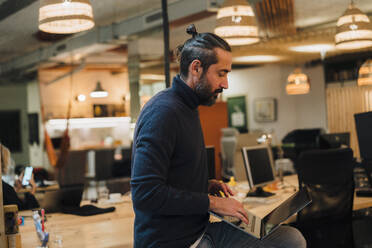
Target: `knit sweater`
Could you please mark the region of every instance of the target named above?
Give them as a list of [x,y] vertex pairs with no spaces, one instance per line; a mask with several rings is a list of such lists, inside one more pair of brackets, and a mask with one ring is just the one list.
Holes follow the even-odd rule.
[[133,205],[135,214],[134,233],[134,246],[138,248],[161,247],[188,247],[196,241],[206,227],[209,219],[208,210],[209,206],[208,189],[208,172],[205,146],[198,111],[199,100],[194,91],[177,76],[173,81],[172,87],[157,94],[144,107],[138,119],[134,135],[132,164],[131,185]]

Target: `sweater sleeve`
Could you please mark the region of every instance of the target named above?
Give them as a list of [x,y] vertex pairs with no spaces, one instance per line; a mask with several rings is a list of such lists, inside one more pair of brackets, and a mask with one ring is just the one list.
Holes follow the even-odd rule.
[[167,184],[167,179],[172,155],[177,139],[177,120],[176,116],[170,109],[158,108],[154,108],[146,113],[138,124],[136,134],[134,140],[134,151],[132,161],[132,170],[131,185],[133,205],[138,210],[155,214],[168,215],[182,215],[203,214],[207,213],[209,206],[209,199],[207,193],[191,192],[177,189]]

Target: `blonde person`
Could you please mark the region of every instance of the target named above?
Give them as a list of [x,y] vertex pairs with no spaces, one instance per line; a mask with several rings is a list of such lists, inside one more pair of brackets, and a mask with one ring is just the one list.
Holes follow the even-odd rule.
[[[3,197],[3,205],[17,204],[19,210],[23,210],[35,208],[40,207],[34,195],[36,189],[36,185],[32,174],[30,182],[31,189],[30,192],[25,192],[24,199],[20,199],[17,194],[17,193],[22,187],[23,171],[20,176],[14,183],[14,188],[3,180],[2,179]],[[1,161],[1,165],[2,173],[6,175],[11,159],[11,155],[9,149],[0,143]]]

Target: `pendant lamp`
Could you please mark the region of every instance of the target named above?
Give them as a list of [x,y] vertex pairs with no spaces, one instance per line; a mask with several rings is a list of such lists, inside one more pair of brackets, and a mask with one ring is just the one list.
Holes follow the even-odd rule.
[[44,32],[50,33],[61,34],[66,34],[75,33],[83,31],[88,30],[94,27],[93,10],[91,4],[89,0],[40,0],[39,17],[39,29]]
[[108,96],[108,92],[103,89],[101,83],[98,81],[96,85],[96,87],[90,94],[91,97],[94,98],[103,98]]
[[226,0],[222,6],[218,11],[217,16],[217,24],[215,30],[215,34],[225,39],[230,45],[234,46],[251,44],[255,43],[259,41],[258,30],[254,13],[252,7],[248,4],[246,0]]
[[357,82],[359,86],[368,85],[372,85],[372,59],[368,59],[360,68]]
[[370,20],[367,15],[363,13],[360,9],[356,8],[352,2],[348,8],[342,16],[338,19],[337,24],[337,29],[335,37],[336,48],[341,49],[358,49],[366,47],[372,46],[372,26]]
[[309,93],[310,89],[310,84],[309,79],[307,75],[301,72],[301,69],[297,68],[295,71],[288,76],[288,82],[286,86],[286,90],[287,94],[292,95],[306,94]]

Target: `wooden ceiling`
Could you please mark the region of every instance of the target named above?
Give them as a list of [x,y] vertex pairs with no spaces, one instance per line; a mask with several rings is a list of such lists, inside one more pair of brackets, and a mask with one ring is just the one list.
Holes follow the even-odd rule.
[[294,20],[294,4],[293,0],[262,0],[254,5],[257,20],[261,36],[268,37],[273,37],[283,35],[292,35],[296,33],[296,30]]

